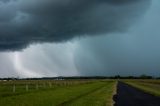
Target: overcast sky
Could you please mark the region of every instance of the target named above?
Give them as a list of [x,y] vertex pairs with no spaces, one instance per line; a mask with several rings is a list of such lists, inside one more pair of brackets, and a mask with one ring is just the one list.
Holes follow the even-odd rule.
[[160,76],[160,12],[160,0],[0,0],[0,77],[35,77],[70,76],[80,75],[84,76],[103,75],[109,76],[114,75],[139,75],[144,74],[156,76]]

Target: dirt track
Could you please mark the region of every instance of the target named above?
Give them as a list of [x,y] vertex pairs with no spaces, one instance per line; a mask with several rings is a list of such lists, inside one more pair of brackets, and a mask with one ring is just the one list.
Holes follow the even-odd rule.
[[154,96],[149,94],[145,93],[144,92],[130,86],[121,82],[118,82],[117,95],[114,96],[114,99],[116,103],[115,102],[115,106],[160,106],[160,98]]

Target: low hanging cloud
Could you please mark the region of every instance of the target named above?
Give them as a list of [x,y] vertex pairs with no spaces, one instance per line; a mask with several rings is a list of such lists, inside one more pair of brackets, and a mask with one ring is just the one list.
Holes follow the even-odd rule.
[[82,39],[80,43],[76,48],[74,55],[74,62],[76,67],[78,71],[81,76],[96,76],[94,75],[107,76],[117,75],[128,76],[139,76],[143,74],[148,75],[159,77],[160,75],[160,45],[160,35],[160,29],[159,31],[160,25],[160,13],[159,15],[160,7],[160,1],[158,0],[154,0],[150,9],[140,21],[132,26],[127,32],[123,33],[113,33],[105,36],[87,37],[85,38],[87,39]]
[[61,42],[69,40],[75,37],[81,37],[88,35],[92,36],[96,35],[105,34],[112,32],[121,32],[126,31],[131,24],[148,9],[150,4],[150,0],[0,0],[0,51],[13,50],[20,50],[27,47],[28,45],[33,43],[52,42]]

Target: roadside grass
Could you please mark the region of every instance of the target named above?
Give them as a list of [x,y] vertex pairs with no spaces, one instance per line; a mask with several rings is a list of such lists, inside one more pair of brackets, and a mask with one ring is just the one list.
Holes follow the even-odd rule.
[[[33,93],[37,92],[51,89],[55,89],[60,87],[73,86],[81,84],[81,85],[91,83],[94,81],[84,80],[80,80],[82,81],[76,80],[70,80],[64,81],[48,80],[20,80],[14,81],[14,80],[12,81],[4,81],[6,82],[2,81],[0,83],[0,98],[6,97],[9,96],[22,95],[28,93],[26,94],[30,93],[35,92]],[[15,89],[14,87],[15,85]],[[27,86],[27,90],[26,88]]]
[[63,106],[113,106],[113,104],[114,104],[112,99],[116,89],[116,83],[114,82],[106,82],[106,84],[100,88],[96,90],[95,91],[90,93],[83,97],[78,98],[72,101],[70,101],[66,103],[63,104]]
[[[85,101],[83,102],[84,104],[83,105],[79,105],[80,102],[76,101],[74,106],[111,106],[112,102],[112,98],[114,90],[114,87],[116,82],[114,81],[94,81],[87,83],[85,83],[83,84],[77,81],[76,84],[71,85],[67,86],[69,85],[64,84],[60,86],[56,86],[52,88],[48,88],[36,90],[32,90],[27,92],[20,89],[20,91],[16,93],[13,93],[9,88],[10,92],[8,94],[7,91],[4,86],[0,86],[0,106],[59,106],[63,104],[64,103],[68,103],[66,102],[71,101],[73,102],[80,99],[80,101]],[[91,105],[93,104],[92,102],[96,103],[96,101],[102,102],[102,104],[100,103],[97,104],[99,105]],[[108,104],[104,105],[102,105],[106,103]],[[24,85],[23,88],[24,90]],[[81,99],[84,98],[86,99]]]
[[123,81],[126,83],[143,91],[147,93],[149,93],[153,95],[158,96],[160,97],[160,80],[125,80],[127,81]]

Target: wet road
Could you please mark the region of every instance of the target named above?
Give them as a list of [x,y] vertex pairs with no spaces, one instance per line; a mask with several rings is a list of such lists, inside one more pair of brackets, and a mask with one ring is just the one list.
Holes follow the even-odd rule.
[[160,106],[160,98],[143,92],[144,91],[139,90],[128,85],[121,82],[118,82],[117,95],[114,96],[114,99],[116,103],[115,102],[115,106]]

